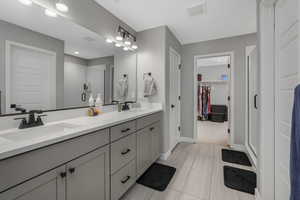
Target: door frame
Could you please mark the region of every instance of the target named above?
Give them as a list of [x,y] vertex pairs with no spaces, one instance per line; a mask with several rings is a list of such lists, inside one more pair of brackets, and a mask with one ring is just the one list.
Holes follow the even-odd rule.
[[[11,55],[11,47],[14,46],[29,49],[35,51],[36,51],[50,55],[54,57],[54,63],[55,65],[52,70],[54,71],[52,72],[55,76],[55,77],[51,77],[50,79],[55,78],[55,84],[52,92],[56,94],[56,66],[57,68],[56,61],[56,57],[57,59],[56,52],[51,51],[36,47],[8,40],[6,40],[5,43],[5,98],[5,112],[7,113],[10,109],[10,85],[11,65],[11,61],[10,63]],[[55,102],[54,100],[53,107],[55,103],[55,108],[56,106],[56,96],[55,98]]]
[[230,69],[229,76],[230,74],[229,87],[230,101],[228,111],[229,109],[229,115],[228,119],[230,132],[229,139],[228,143],[231,147],[234,146],[235,131],[234,130],[234,101],[234,80],[235,58],[234,53],[235,52],[231,51],[230,52],[212,53],[214,54],[198,55],[194,56],[194,106],[194,110],[193,117],[194,127],[193,140],[196,141],[198,136],[197,129],[197,87],[198,83],[197,72],[197,60],[202,58],[206,58],[224,56],[229,56],[230,58]]
[[[178,98],[178,111],[177,122],[179,127],[181,127],[181,102]],[[181,96],[181,70],[178,65],[178,71],[177,69],[179,80],[177,81],[178,87],[179,96]],[[179,57],[179,65],[181,65],[181,56],[174,48],[170,47],[169,48],[169,57],[170,59],[170,54],[171,52],[175,54]],[[177,138],[176,137],[176,142],[175,146],[172,146],[170,144],[170,150],[172,151],[174,147],[181,141],[181,133],[182,132],[178,131],[179,134]],[[170,74],[169,85],[171,81],[171,62],[169,62],[169,72]],[[170,111],[169,113],[169,123],[168,121],[169,127],[169,137],[171,137],[170,122]],[[169,111],[171,108],[171,99],[169,99]],[[169,94],[171,91],[172,90],[169,90]],[[170,94],[169,95],[170,97]]]
[[250,93],[249,86],[249,74],[248,57],[253,49],[258,47],[256,46],[258,45],[252,45],[250,46],[246,46],[245,51],[245,55],[246,55],[245,59],[246,73],[246,89],[245,87],[246,95],[246,100],[245,117],[246,121],[245,126],[245,145],[246,149],[250,156],[255,166],[257,166],[257,157],[253,151],[253,147],[249,144],[249,126],[250,122],[249,115],[249,91]]

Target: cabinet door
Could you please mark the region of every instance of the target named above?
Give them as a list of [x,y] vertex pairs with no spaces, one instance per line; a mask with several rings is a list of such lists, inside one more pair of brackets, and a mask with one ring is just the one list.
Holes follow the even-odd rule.
[[161,135],[160,122],[158,122],[149,127],[149,130],[151,134],[152,142],[152,162],[155,162],[160,156],[160,147],[161,149],[160,139]]
[[138,165],[137,163],[138,172],[138,176],[142,175],[151,164],[152,160],[152,138],[150,133],[149,128],[145,128],[137,132],[137,159]]
[[109,190],[110,185],[109,172],[109,150],[108,146],[107,146],[100,149],[90,153],[85,156],[79,158],[69,163],[66,168],[68,173],[67,180],[67,200],[81,200],[85,199],[90,200],[109,200]]
[[0,200],[65,200],[65,178],[66,176],[65,167],[61,167],[47,173],[30,180],[20,185],[5,192],[0,194]]

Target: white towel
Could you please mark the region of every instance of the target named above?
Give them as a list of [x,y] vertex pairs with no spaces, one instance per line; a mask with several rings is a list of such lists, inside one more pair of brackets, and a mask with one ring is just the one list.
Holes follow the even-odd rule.
[[118,96],[120,100],[126,100],[128,93],[128,78],[126,77],[124,77],[120,79],[118,83]]
[[157,93],[157,86],[155,81],[153,77],[149,76],[146,76],[144,80],[144,97],[148,97],[153,96]]

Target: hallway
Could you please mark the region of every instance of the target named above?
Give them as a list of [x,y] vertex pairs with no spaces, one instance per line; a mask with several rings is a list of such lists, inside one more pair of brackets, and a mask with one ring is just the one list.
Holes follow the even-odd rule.
[[221,152],[222,146],[210,144],[200,144],[202,143],[193,144],[181,143],[176,148],[167,161],[160,161],[162,163],[176,167],[177,169],[176,173],[166,191],[162,192],[158,192],[137,184],[121,199],[124,200],[254,200],[254,196],[229,189],[224,186],[223,175],[223,166],[227,165],[247,169],[249,168],[222,162],[221,157]]
[[229,141],[228,142],[229,139],[227,131],[228,127],[228,122],[220,123],[213,122],[209,121],[197,121],[197,133],[198,135],[197,142],[201,143],[216,144],[224,146],[227,146]]

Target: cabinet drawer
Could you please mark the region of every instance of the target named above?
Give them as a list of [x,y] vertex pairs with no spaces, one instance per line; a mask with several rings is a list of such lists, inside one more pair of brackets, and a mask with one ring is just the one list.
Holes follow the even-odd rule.
[[111,145],[111,174],[113,174],[114,173],[136,157],[136,135],[135,133],[122,139],[112,144]]
[[135,183],[136,179],[136,160],[134,160],[131,162],[111,177],[111,200],[119,200],[120,197]]
[[116,140],[123,137],[135,132],[136,130],[136,122],[135,120],[133,121],[128,122],[112,127],[111,130],[111,141],[115,141]]
[[143,128],[152,124],[156,122],[161,121],[162,117],[162,112],[159,112],[148,116],[146,116],[137,120],[137,130],[143,129]]
[[56,144],[36,150],[26,153],[4,160],[0,161],[0,192],[5,190],[29,179],[70,161],[82,155],[92,151],[96,149],[109,143],[109,130],[108,129],[99,131]]

